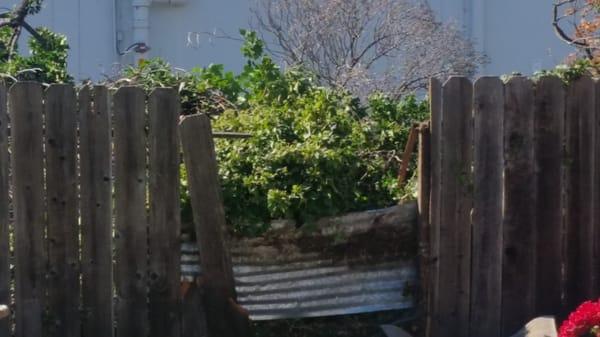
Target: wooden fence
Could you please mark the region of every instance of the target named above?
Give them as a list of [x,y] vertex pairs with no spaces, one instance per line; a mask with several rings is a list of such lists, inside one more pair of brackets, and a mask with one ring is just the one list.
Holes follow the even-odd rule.
[[[78,92],[70,85],[52,85],[45,92],[39,83],[22,82],[7,88],[0,84],[0,303],[13,304],[14,314],[10,320],[0,320],[0,336],[35,337],[47,336],[68,337],[152,336],[161,337],[197,336],[202,333],[186,326],[180,291],[180,242],[179,167],[181,160],[178,132],[180,106],[177,93],[170,89],[157,89],[148,96],[141,88],[125,87],[112,93],[105,87],[85,87]],[[195,160],[190,179],[205,184],[216,179],[214,152],[206,149],[212,145],[209,119],[199,117],[200,127],[183,144],[196,143],[204,152],[190,150],[188,156]],[[215,209],[219,207],[218,197],[197,192],[203,207]],[[208,298],[207,315],[224,301],[220,298],[214,303]],[[208,286],[221,281],[218,275],[205,282]],[[220,213],[210,219],[219,223]],[[199,321],[201,317],[192,317],[188,323]],[[223,242],[215,238],[213,248]],[[206,274],[211,275],[211,266],[207,265]],[[194,183],[193,192],[202,189]],[[226,332],[212,335],[229,336]]]
[[428,310],[429,336],[484,336],[497,337],[511,335],[532,318],[541,315],[557,315],[560,319],[584,300],[600,296],[600,84],[585,76],[567,85],[557,78],[545,77],[535,81],[517,76],[505,82],[498,78],[481,78],[473,84],[466,78],[454,77],[442,85],[436,81],[431,82],[431,124],[422,131],[421,162],[421,209],[425,211],[422,234],[426,240],[423,245],[426,304]]

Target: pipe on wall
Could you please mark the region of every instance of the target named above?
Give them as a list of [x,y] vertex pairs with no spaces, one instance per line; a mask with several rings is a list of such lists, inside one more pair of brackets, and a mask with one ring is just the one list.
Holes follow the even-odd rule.
[[[150,13],[149,13],[152,2],[151,0],[132,0],[133,12],[133,36],[134,44],[138,44],[140,46],[149,46],[150,18]],[[134,57],[136,65],[141,59],[144,59],[144,52],[136,52]]]

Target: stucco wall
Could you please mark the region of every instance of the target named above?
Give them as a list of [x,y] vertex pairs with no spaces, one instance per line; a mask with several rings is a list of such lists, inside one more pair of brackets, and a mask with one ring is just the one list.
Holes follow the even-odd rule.
[[[569,53],[570,48],[556,38],[551,27],[551,3],[547,0],[429,0],[431,5],[443,20],[452,21],[464,28],[466,34],[475,40],[479,49],[489,56],[491,62],[482,69],[482,74],[496,75],[516,71],[527,74],[539,69],[552,67]],[[152,5],[150,12],[150,33],[149,44],[152,49],[148,56],[159,56],[165,58],[175,66],[188,69],[213,63],[225,63],[229,69],[240,70],[243,61],[239,52],[240,42],[221,39],[212,39],[205,35],[200,35],[198,41],[193,33],[188,43],[188,34],[194,32],[211,32],[218,28],[235,37],[239,28],[248,27],[251,15],[249,9],[252,0],[187,0],[186,4],[178,6],[162,5]],[[116,54],[115,37],[119,37],[121,50],[134,43],[132,36],[132,0],[117,0],[116,15],[113,20],[113,0],[45,0],[45,10],[31,20],[33,24],[46,25],[59,32],[67,34],[72,50],[69,67],[78,79],[92,78],[101,79],[104,74],[111,74],[118,65],[132,62],[132,55],[121,57]],[[17,0],[8,0],[14,4]]]
[[478,49],[488,55],[491,62],[482,69],[482,74],[489,75],[497,75],[518,72],[525,74],[530,74],[538,70],[551,68],[565,59],[572,49],[556,37],[552,28],[552,2],[547,0],[429,0],[432,7],[439,15],[442,20],[452,21],[464,28],[467,35],[474,39]]
[[[249,26],[250,13],[248,0],[188,0],[187,4],[178,6],[155,4],[150,8],[150,38],[148,42],[151,47],[148,57],[157,56],[163,57],[175,66],[187,69],[212,63],[225,63],[229,69],[240,70],[244,61],[240,57],[240,42],[223,39],[215,39],[205,35],[200,35],[198,41],[192,33],[192,44],[188,43],[188,33],[199,32],[212,32],[216,29],[220,29],[237,38],[239,28],[245,28]],[[97,80],[114,73],[120,66],[133,62],[133,55],[118,56],[116,43],[122,51],[133,43],[132,30],[133,15],[131,0],[117,0],[115,7],[112,0],[45,0],[43,11],[29,20],[33,26],[47,26],[56,31],[67,35],[71,50],[69,61],[70,72],[79,80],[90,78]],[[18,0],[9,0],[13,5]]]

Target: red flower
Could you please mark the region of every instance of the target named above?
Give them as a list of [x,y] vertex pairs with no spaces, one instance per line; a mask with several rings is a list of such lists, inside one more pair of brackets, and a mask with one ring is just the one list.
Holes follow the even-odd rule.
[[593,336],[598,334],[600,325],[600,300],[596,301],[587,301],[580,305],[575,311],[571,313],[566,321],[562,325],[559,330],[559,337],[572,337]]

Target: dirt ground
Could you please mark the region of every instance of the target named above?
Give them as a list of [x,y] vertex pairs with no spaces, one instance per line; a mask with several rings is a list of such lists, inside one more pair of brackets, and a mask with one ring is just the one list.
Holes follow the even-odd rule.
[[391,324],[395,323],[417,336],[418,325],[414,317],[414,313],[405,311],[390,311],[380,313],[308,319],[267,321],[254,323],[254,336],[257,337],[386,337],[381,331],[379,326],[383,324]]

